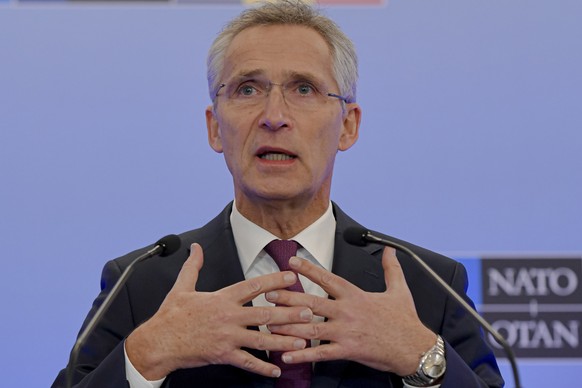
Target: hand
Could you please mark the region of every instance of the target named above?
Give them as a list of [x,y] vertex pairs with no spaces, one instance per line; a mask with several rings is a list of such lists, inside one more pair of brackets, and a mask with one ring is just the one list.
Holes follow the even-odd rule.
[[163,378],[176,369],[198,367],[211,364],[228,364],[269,377],[279,377],[280,369],[253,356],[240,348],[244,347],[256,349],[285,351],[303,349],[306,345],[306,340],[297,337],[277,335],[247,329],[247,326],[256,326],[268,324],[286,324],[312,321],[313,313],[303,306],[291,307],[242,307],[261,293],[287,287],[297,281],[296,275],[290,271],[271,274],[243,281],[215,292],[206,293],[194,291],[203,260],[203,254],[201,246],[195,243],[191,247],[191,254],[184,264],[173,287],[154,316],[138,328],[127,338],[125,346],[128,357],[137,370],[148,380],[157,380]]
[[321,286],[334,300],[308,294],[279,290],[266,293],[267,301],[288,306],[307,306],[317,315],[328,318],[326,322],[319,322],[295,324],[269,325],[269,329],[274,333],[309,339],[327,340],[331,343],[296,351],[287,352],[283,356],[283,361],[290,363],[311,362],[342,359],[355,361],[379,370],[393,372],[403,377],[415,372],[422,353],[430,349],[436,343],[436,335],[423,325],[416,312],[413,300],[394,250],[385,247],[382,259],[387,289],[382,293],[371,293],[363,291],[346,280],[307,261],[295,257],[290,259],[290,264],[293,269]]

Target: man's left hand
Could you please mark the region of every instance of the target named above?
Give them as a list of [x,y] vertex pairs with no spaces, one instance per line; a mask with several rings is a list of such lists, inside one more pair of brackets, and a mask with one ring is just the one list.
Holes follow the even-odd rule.
[[289,260],[292,269],[308,278],[322,287],[333,299],[284,290],[273,291],[266,294],[267,301],[288,306],[307,306],[317,315],[327,318],[326,322],[318,322],[282,325],[270,325],[269,329],[274,333],[330,342],[315,347],[284,353],[283,360],[288,363],[314,362],[341,359],[355,361],[378,370],[393,372],[403,377],[415,372],[422,354],[430,349],[436,343],[436,335],[422,324],[415,309],[414,302],[394,250],[385,247],[382,259],[386,285],[386,291],[382,293],[374,293],[366,292],[344,279],[307,261],[294,257]]

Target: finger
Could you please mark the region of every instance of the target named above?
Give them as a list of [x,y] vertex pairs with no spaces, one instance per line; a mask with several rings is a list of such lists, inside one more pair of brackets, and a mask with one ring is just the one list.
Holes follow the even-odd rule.
[[201,247],[198,243],[191,244],[191,251],[189,257],[184,263],[175,283],[172,290],[181,291],[194,291],[198,278],[199,272],[203,264],[203,251]]
[[297,281],[297,277],[292,271],[284,271],[260,276],[242,281],[233,285],[223,288],[219,292],[225,295],[228,299],[236,301],[241,304],[244,304],[252,300],[259,295],[273,290],[286,288],[293,284]]
[[238,310],[237,316],[233,318],[242,325],[247,326],[259,326],[273,324],[279,324],[300,323],[311,322],[313,318],[313,313],[310,309],[303,306],[294,307],[278,306],[276,307],[245,307]]
[[316,362],[333,360],[344,359],[348,359],[348,353],[344,351],[340,345],[336,343],[331,343],[312,347],[311,347],[296,351],[287,352],[283,354],[282,359],[286,364],[292,364],[310,362]]
[[382,264],[384,271],[385,280],[387,289],[397,289],[401,288],[406,285],[406,281],[400,264],[396,256],[396,252],[394,248],[389,247],[385,247],[383,252],[382,259]]
[[293,270],[303,275],[318,285],[330,295],[336,298],[352,294],[359,289],[348,281],[312,263],[307,260],[296,257],[290,257],[289,264]]
[[340,324],[333,321],[328,321],[326,322],[320,322],[279,325],[268,325],[267,328],[274,334],[298,338],[303,338],[312,340],[333,341],[341,340],[345,336],[346,328]]
[[268,377],[278,377],[282,374],[280,368],[272,364],[270,364],[253,356],[249,353],[243,350],[237,349],[231,353],[228,362],[230,364],[241,369],[254,373]]
[[241,342],[237,346],[259,350],[278,351],[291,351],[303,349],[306,347],[307,343],[305,339],[292,336],[286,336],[268,333],[255,330],[246,330],[246,333]]
[[285,290],[276,290],[265,293],[266,300],[277,305],[290,306],[306,306],[316,315],[332,318],[336,316],[335,302],[329,298],[325,298],[310,294]]

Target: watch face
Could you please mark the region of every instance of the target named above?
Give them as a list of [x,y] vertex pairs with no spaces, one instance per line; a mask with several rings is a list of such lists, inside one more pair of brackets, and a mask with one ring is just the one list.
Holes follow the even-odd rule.
[[442,376],[445,370],[446,366],[446,361],[444,357],[440,354],[436,352],[432,352],[434,353],[429,354],[424,363],[422,367],[422,370],[424,374],[432,379],[436,379]]

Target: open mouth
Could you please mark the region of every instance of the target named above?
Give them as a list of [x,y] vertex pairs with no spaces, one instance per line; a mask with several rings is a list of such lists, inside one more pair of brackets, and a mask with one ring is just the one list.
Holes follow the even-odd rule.
[[295,159],[296,157],[295,155],[291,155],[283,153],[273,152],[268,152],[257,155],[262,159],[272,161],[283,161]]

